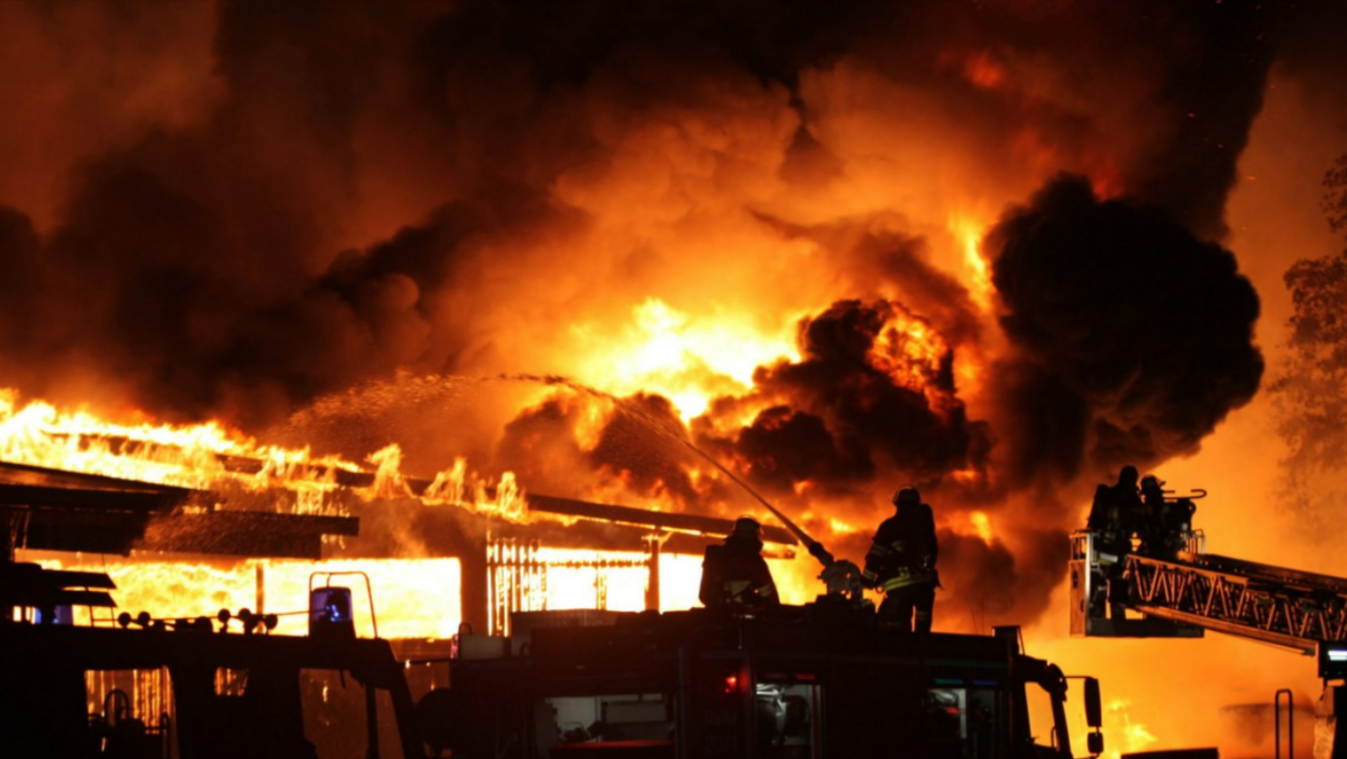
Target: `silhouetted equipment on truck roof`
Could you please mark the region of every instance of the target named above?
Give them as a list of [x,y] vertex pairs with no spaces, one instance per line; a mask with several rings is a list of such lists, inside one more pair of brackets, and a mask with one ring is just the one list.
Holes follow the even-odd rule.
[[[516,617],[514,636],[489,646],[477,636],[465,636],[450,669],[450,689],[433,691],[418,705],[418,719],[437,750],[452,749],[454,758],[559,759],[587,756],[734,759],[887,756],[948,757],[1071,757],[1066,714],[1067,679],[1055,665],[1022,654],[1017,628],[1000,628],[995,636],[911,633],[878,625],[872,607],[854,608],[831,597],[819,603],[747,616],[696,609],[688,612],[623,614],[588,625],[564,612]],[[1085,678],[1087,720],[1097,727],[1101,718],[1097,681]],[[1096,753],[1103,748],[1097,729],[1088,740]],[[1031,721],[1030,701],[1045,707]]]
[[[424,743],[454,750],[454,759],[566,759],[570,756],[789,759],[897,754],[936,757],[1070,758],[1066,705],[1069,681],[1056,666],[1024,654],[1016,628],[999,629],[996,636],[908,633],[878,624],[872,607],[835,592],[806,607],[782,607],[766,614],[716,614],[709,611],[519,615],[514,637],[460,635],[451,668],[452,690],[433,691],[414,711],[404,669],[385,640],[357,638],[349,616],[362,607],[331,584],[311,599],[309,637],[269,635],[266,617],[249,613],[178,621],[122,616],[116,628],[102,614],[112,581],[100,573],[65,573],[7,565],[16,589],[0,625],[0,683],[22,683],[23,704],[0,714],[0,755],[163,757],[424,757]],[[166,515],[200,516],[195,491],[91,479],[38,469],[39,498],[27,491],[0,505],[21,529],[48,517],[60,546],[77,545],[97,531],[80,532],[86,514],[109,515],[139,529]],[[543,497],[542,502],[584,514],[596,526],[616,523],[695,538],[730,522],[651,513]],[[1102,751],[1098,683],[1084,678],[1090,751]],[[118,684],[127,672],[162,682],[153,700]],[[59,608],[95,606],[103,626],[77,627]],[[829,569],[852,571],[804,535],[804,543]],[[19,529],[11,547],[33,547],[32,534]],[[118,544],[139,548],[148,533]],[[61,508],[39,515],[48,500]]]
[[158,484],[0,462],[0,518],[11,528],[4,531],[5,556],[11,558],[17,549],[127,554],[135,550],[305,558],[320,558],[323,535],[356,536],[360,520],[350,517],[290,514],[219,509],[206,492]]
[[[330,585],[316,588],[311,612],[326,630],[306,637],[270,635],[255,614],[220,615],[217,623],[207,619],[157,620],[122,616],[118,627],[82,627],[21,612],[0,623],[0,678],[17,697],[0,714],[0,754],[22,756],[212,759],[304,757],[409,759],[452,748],[454,758],[543,759],[595,756],[747,759],[893,755],[976,758],[1066,759],[1071,756],[1066,714],[1068,680],[1055,665],[1023,654],[1017,628],[999,628],[994,636],[910,633],[878,625],[872,608],[851,606],[832,597],[805,607],[781,607],[771,614],[746,616],[698,610],[663,614],[572,611],[519,614],[513,638],[460,635],[450,668],[452,689],[432,691],[414,708],[402,664],[384,639],[358,639],[348,621],[355,608],[347,591]],[[1099,684],[1085,677],[1083,698],[1092,754],[1102,750]],[[111,587],[111,581],[94,573],[57,573],[39,584]],[[131,672],[162,684],[135,695],[117,679]]]
[[[117,626],[76,626],[67,619],[36,614],[33,608],[22,608],[0,621],[0,680],[7,694],[6,707],[0,711],[0,755],[19,757],[120,757],[124,759],[236,759],[241,756],[283,759],[342,756],[423,758],[422,744],[413,724],[413,707],[402,664],[394,658],[388,641],[335,635],[299,637],[262,634],[262,619],[241,613],[243,632],[226,632],[232,620],[222,612],[218,631],[211,619],[151,620],[146,614],[133,623],[126,614]],[[106,574],[51,572],[35,568],[25,569],[30,587],[71,585],[112,588]],[[157,685],[143,690],[132,686],[149,682]]]

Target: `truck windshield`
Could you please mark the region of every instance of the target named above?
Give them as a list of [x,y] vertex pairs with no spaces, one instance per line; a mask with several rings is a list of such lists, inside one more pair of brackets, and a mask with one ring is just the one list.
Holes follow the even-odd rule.
[[816,759],[822,756],[821,723],[819,708],[821,701],[821,686],[814,682],[760,682],[755,687],[754,701],[760,755],[790,759]]
[[[304,737],[313,748],[310,754],[296,754],[297,759],[366,759],[369,744],[366,688],[349,674],[337,670],[305,669],[299,672]],[[386,690],[376,689],[374,702],[377,722],[377,756],[383,759],[395,759],[403,756],[398,727],[390,693]]]
[[1027,702],[1029,717],[1029,729],[1032,742],[1035,746],[1047,748],[1055,748],[1054,713],[1051,694],[1039,684],[1034,682],[1025,683],[1025,694]]
[[567,757],[592,756],[605,747],[623,750],[622,756],[674,757],[674,708],[672,698],[662,693],[631,693],[573,696],[557,696],[546,698],[534,705],[534,756],[538,759],[563,759]]
[[930,756],[987,759],[997,755],[997,693],[994,684],[959,683],[931,688],[927,693],[926,703]]

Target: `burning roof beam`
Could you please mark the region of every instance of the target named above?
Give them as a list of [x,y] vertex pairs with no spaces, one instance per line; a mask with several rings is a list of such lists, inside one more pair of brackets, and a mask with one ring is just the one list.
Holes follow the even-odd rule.
[[[528,494],[526,498],[531,511],[667,530],[719,536],[727,535],[733,530],[734,521],[688,514],[678,514],[607,505],[557,497]],[[796,546],[799,542],[787,529],[775,526],[763,526],[763,541]]]
[[[358,534],[359,520],[354,518],[214,510],[202,491],[142,482],[0,462],[0,511],[9,527],[6,533],[6,559],[18,548],[45,550],[127,554],[134,549],[143,550],[320,559],[323,534],[353,536]],[[195,502],[204,504],[204,512],[189,512],[180,508]]]
[[143,537],[134,546],[137,550],[283,558],[322,559],[323,535],[357,536],[359,532],[359,519],[354,517],[317,516],[222,510],[196,514],[174,513],[157,517],[151,521]]
[[[705,535],[724,536],[732,530],[734,521],[691,514],[679,514],[603,504],[553,496],[528,493],[526,499],[530,511],[663,530]],[[350,469],[319,463],[311,463],[290,473],[296,479],[329,481],[343,487],[368,488],[376,485],[377,473]],[[96,438],[107,443],[115,454],[129,455],[134,452],[145,454],[168,446],[119,436],[81,433],[81,438]],[[239,474],[258,474],[264,470],[266,462],[258,458],[216,453],[215,458],[227,471]],[[790,531],[781,527],[764,525],[763,541],[796,546],[799,542]],[[409,477],[403,481],[413,494],[422,495],[432,486],[433,479]],[[487,497],[495,497],[494,489],[487,489]]]
[[187,502],[192,492],[184,489],[14,464],[0,464],[0,510],[7,524],[4,558],[11,561],[14,550],[21,548],[127,554],[144,533],[152,517],[158,513],[166,513]]
[[92,572],[46,570],[35,564],[20,564],[0,563],[0,609],[10,610],[14,607],[48,608],[65,605],[112,607],[117,606],[107,591],[117,587],[107,574]]

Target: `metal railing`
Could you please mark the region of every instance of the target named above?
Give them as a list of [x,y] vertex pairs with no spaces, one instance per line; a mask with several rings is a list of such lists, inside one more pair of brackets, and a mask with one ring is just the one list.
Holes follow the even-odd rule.
[[1147,614],[1297,649],[1307,654],[1314,654],[1318,641],[1347,641],[1347,591],[1263,575],[1253,570],[1208,567],[1182,561],[1169,561],[1143,556],[1127,556],[1126,576],[1130,595],[1129,606]]
[[1274,696],[1274,734],[1276,759],[1281,759],[1282,754],[1281,723],[1282,695],[1285,695],[1286,699],[1288,759],[1294,759],[1295,748],[1294,741],[1294,703],[1293,694],[1290,689],[1279,689]]
[[552,574],[555,570],[576,569],[593,571],[594,609],[607,609],[609,584],[617,571],[647,570],[647,585],[652,582],[650,571],[651,563],[658,560],[657,548],[651,549],[652,553],[638,558],[542,559],[540,541],[489,537],[487,543],[488,634],[502,636],[510,634],[510,616],[515,611],[548,611],[548,592]]

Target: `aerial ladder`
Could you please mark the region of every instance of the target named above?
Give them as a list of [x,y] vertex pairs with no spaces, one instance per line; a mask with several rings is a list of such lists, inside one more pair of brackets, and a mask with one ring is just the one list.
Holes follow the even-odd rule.
[[[1070,534],[1071,630],[1072,637],[1157,637],[1200,638],[1207,630],[1267,643],[1318,658],[1319,674],[1325,684],[1318,715],[1332,737],[1331,752],[1321,755],[1347,759],[1347,719],[1335,719],[1347,711],[1347,579],[1206,553],[1206,534],[1185,525],[1175,534],[1154,542],[1140,532],[1129,533],[1130,548],[1120,555],[1093,530],[1080,530]],[[1149,550],[1147,542],[1181,546],[1180,550]],[[1172,503],[1205,495],[1201,490],[1198,495],[1166,500]]]

